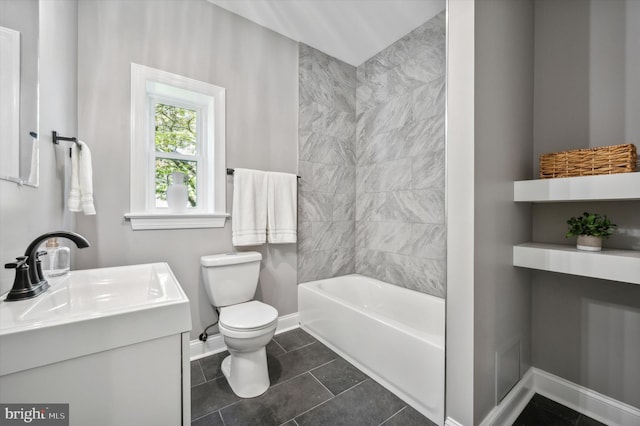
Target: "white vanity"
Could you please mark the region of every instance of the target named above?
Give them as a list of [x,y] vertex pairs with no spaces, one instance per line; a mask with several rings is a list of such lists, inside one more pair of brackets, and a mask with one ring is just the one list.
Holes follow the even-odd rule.
[[74,271],[62,277],[50,280],[51,288],[36,298],[13,302],[0,301],[0,403],[69,403],[69,425],[190,425],[190,386],[189,333],[191,326],[189,301],[166,262],[150,264]]

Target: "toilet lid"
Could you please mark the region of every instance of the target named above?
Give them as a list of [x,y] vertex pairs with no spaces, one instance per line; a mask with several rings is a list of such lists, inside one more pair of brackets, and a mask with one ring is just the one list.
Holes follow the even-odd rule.
[[278,312],[274,307],[258,301],[252,301],[225,307],[221,309],[219,321],[225,327],[237,330],[252,330],[262,328],[267,326],[274,322],[278,316]]

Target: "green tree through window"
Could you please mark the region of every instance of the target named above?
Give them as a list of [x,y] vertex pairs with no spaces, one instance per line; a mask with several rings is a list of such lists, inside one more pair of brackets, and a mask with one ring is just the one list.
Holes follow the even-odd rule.
[[191,207],[195,207],[197,203],[197,162],[163,156],[164,153],[178,154],[182,156],[196,155],[198,149],[197,136],[197,111],[166,104],[157,103],[155,109],[155,142],[156,156],[155,169],[156,205],[166,205],[166,196],[168,183],[167,179],[169,174],[177,171],[185,174],[188,191],[188,202]]

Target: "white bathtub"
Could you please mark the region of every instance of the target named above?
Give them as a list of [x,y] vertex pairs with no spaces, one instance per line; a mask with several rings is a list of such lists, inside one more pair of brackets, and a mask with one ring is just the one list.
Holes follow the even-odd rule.
[[417,410],[439,425],[444,424],[444,356],[445,300],[389,284],[375,279],[354,274],[300,284],[298,288],[299,316],[301,327],[400,397]]

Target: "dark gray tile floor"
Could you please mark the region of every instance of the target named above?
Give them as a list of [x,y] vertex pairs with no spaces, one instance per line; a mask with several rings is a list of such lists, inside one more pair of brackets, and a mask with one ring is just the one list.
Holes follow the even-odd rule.
[[217,354],[191,363],[192,395],[192,426],[273,425],[299,426],[316,425],[375,426],[379,425],[392,426],[435,425],[425,417],[301,329],[296,329],[276,336],[267,346],[267,355],[271,386],[264,394],[256,398],[242,399],[233,394],[220,370],[220,363],[227,353]]
[[603,426],[604,424],[543,396],[535,394],[512,426]]

